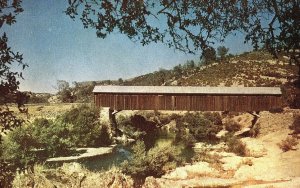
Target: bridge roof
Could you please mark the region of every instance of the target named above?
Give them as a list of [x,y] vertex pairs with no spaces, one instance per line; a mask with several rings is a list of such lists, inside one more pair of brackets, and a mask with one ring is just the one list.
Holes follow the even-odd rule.
[[93,93],[108,93],[131,94],[207,94],[228,95],[281,95],[282,93],[280,87],[205,87],[185,86],[95,86]]

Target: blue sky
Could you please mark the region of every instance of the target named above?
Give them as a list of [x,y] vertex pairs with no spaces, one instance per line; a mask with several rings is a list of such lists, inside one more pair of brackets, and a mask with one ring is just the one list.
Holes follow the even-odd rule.
[[[57,80],[65,80],[69,82],[78,81],[101,80],[108,79],[129,78],[158,70],[160,68],[172,68],[173,66],[191,59],[198,61],[199,54],[195,55],[187,54],[169,48],[162,44],[153,44],[146,46],[131,41],[125,36],[116,33],[111,35],[105,39],[100,39],[96,37],[95,31],[83,28],[82,24],[79,20],[73,21],[63,13],[67,6],[67,0],[24,0],[23,4],[24,12],[17,16],[17,24],[3,28],[1,32],[5,31],[9,38],[9,43],[14,51],[18,51],[24,55],[24,61],[30,66],[25,69],[23,74],[25,79],[21,81],[20,89],[25,91],[44,92],[56,92],[55,87]],[[244,44],[242,35],[229,37],[225,42],[225,45],[230,48],[230,53],[234,54],[251,50],[250,45]]]

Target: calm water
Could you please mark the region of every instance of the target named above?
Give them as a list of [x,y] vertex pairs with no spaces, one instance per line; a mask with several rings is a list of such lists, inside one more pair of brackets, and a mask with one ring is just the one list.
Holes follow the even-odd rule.
[[[113,166],[117,166],[121,164],[124,160],[129,159],[131,154],[131,146],[127,146],[119,145],[114,149],[113,153],[108,154],[103,156],[100,156],[83,160],[79,161],[82,164],[88,169],[93,171],[106,170],[107,170]],[[182,157],[189,161],[195,153],[191,147],[185,147],[183,144],[179,143],[174,144],[175,136],[174,134],[160,133],[159,133],[155,139],[155,141],[149,144],[156,146],[162,146],[168,144],[172,144],[182,150]]]

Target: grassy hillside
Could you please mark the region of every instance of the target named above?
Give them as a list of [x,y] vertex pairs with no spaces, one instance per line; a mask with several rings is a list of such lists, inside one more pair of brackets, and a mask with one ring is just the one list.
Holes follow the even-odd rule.
[[272,56],[266,52],[259,51],[261,52],[248,52],[238,56],[231,58],[225,62],[216,62],[209,65],[202,65],[189,68],[184,65],[175,67],[171,70],[162,70],[136,77],[130,80],[125,80],[123,84],[126,85],[173,85],[196,86],[243,86],[247,87],[254,86],[260,87],[261,86],[281,86],[288,83],[291,83],[296,80],[298,68],[294,65],[289,65],[286,61],[272,59]]
[[[257,51],[253,52],[246,52],[240,55],[227,57],[223,62],[219,60],[208,65],[188,61],[182,65],[180,64],[169,70],[163,69],[150,73],[125,80],[120,78],[116,80],[89,81],[76,83],[76,85],[67,89],[69,91],[61,93],[69,94],[60,98],[71,97],[67,102],[90,102],[92,99],[92,91],[95,85],[116,85],[149,86],[171,85],[176,86],[224,86],[228,87],[232,86],[247,87],[284,87],[288,94],[288,101],[295,101],[295,99],[290,99],[290,96],[295,94],[297,89],[294,84],[298,76],[298,67],[295,65],[290,65],[286,60],[281,57],[278,59],[273,59],[270,53],[263,51]],[[30,100],[34,102],[42,100]]]

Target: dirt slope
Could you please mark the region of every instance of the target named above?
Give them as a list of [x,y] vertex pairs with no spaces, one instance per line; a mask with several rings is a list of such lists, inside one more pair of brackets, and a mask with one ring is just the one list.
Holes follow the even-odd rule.
[[278,143],[290,136],[291,131],[289,127],[293,122],[294,118],[293,114],[300,114],[300,110],[286,110],[282,113],[261,112],[259,122],[261,126],[261,132],[257,138],[251,138],[249,137],[241,139],[246,145],[249,150],[249,155],[246,157],[237,156],[231,153],[221,152],[214,152],[221,156],[222,165],[217,168],[215,164],[207,164],[204,162],[199,162],[191,165],[187,165],[184,167],[180,167],[160,178],[156,179],[152,177],[147,178],[146,182],[144,187],[151,187],[156,184],[159,187],[216,187],[288,187],[300,187],[300,148],[299,144],[292,150],[284,152],[279,148]]

